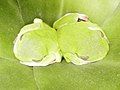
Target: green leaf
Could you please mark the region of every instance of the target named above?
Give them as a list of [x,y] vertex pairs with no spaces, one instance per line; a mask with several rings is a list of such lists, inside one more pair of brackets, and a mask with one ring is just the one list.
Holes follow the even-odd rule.
[[88,65],[78,66],[70,64],[67,64],[64,62],[60,64],[55,64],[50,66],[44,67],[36,67],[34,68],[35,78],[36,79],[39,90],[119,90],[120,88],[120,63],[109,62],[99,61],[101,62],[93,63]]
[[17,62],[9,61],[5,59],[0,59],[0,89],[3,90],[36,90],[37,88],[34,78],[34,77],[33,73],[32,68],[26,67],[28,66],[20,65],[19,62]]
[[7,58],[15,58],[13,52],[13,42],[15,38],[16,37],[19,30],[24,23],[23,22],[22,17],[21,19],[21,15],[20,13],[16,2],[14,1],[16,0],[0,0],[0,57]]
[[[22,90],[57,90],[89,90],[119,90],[120,88],[120,0],[0,0],[0,57],[3,58],[8,58],[10,59],[0,59],[0,89],[3,90]],[[47,23],[52,26],[55,20],[56,20],[68,12],[74,12],[83,13],[89,16],[90,20],[91,21],[100,25],[106,34],[110,42],[110,50],[107,56],[101,61],[86,65],[81,66],[77,66],[72,64],[66,64],[66,62],[62,62],[61,64],[56,64],[45,67],[34,67],[34,69],[32,72],[32,66],[31,68],[26,66],[20,65],[20,63],[15,61],[17,60],[15,59],[11,59],[11,58],[15,58],[13,52],[13,42],[19,31],[25,24],[28,24],[32,22],[34,18],[38,17],[42,19]],[[37,89],[36,87],[36,82],[38,87]],[[34,80],[35,77],[35,82]]]
[[61,12],[62,0],[35,0],[37,1],[31,0],[26,0],[28,1],[24,0],[17,0],[21,10],[21,12],[23,19],[27,25],[30,21],[31,23],[35,17],[40,18],[46,23],[50,24],[52,27],[53,22],[58,19],[61,15]]
[[109,61],[114,60],[120,61],[120,3],[119,5],[112,15],[103,23],[102,27],[108,37],[108,38],[110,42],[110,51],[106,59],[111,60]]

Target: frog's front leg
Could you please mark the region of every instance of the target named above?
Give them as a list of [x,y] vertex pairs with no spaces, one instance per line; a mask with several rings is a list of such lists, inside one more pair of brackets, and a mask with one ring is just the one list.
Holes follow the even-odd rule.
[[61,62],[61,55],[58,53],[51,53],[53,54],[49,54],[46,56],[40,61],[34,61],[36,60],[32,61],[20,61],[20,63],[28,66],[46,66],[50,64],[52,64],[56,62]]
[[71,62],[76,65],[81,65],[90,63],[90,61],[85,60],[77,55],[76,53],[65,53],[64,56],[67,62]]

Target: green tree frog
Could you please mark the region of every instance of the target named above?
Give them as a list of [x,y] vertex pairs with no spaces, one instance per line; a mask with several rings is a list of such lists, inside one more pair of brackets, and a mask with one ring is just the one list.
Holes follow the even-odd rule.
[[74,13],[68,13],[62,17],[53,24],[53,28],[55,28],[57,30],[58,42],[59,45],[63,56],[67,62],[71,62],[76,65],[81,65],[86,64],[100,60],[104,58],[107,54],[109,50],[109,43],[107,38],[105,34],[101,28],[96,24],[95,24],[90,21],[89,22],[88,16],[84,14]]
[[13,50],[15,55],[20,61],[20,63],[25,65],[32,66],[46,66],[53,63],[57,62],[61,62],[61,55],[59,46],[57,40],[57,32],[52,28],[43,22],[41,19],[35,18],[34,21],[34,23],[24,26],[19,33],[14,43],[14,47]]

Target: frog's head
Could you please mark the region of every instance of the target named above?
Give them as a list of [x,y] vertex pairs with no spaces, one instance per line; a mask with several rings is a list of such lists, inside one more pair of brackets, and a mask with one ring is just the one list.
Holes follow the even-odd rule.
[[56,30],[64,26],[65,25],[71,24],[72,23],[81,22],[81,21],[85,22],[89,21],[88,18],[88,16],[84,14],[74,13],[68,13],[66,14],[55,22],[53,25],[53,28],[57,29]]

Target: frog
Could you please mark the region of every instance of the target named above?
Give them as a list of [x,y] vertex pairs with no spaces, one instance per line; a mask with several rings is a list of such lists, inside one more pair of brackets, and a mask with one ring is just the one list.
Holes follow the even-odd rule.
[[103,30],[97,24],[90,21],[88,16],[86,14],[74,13],[68,13],[66,14],[55,22],[54,21],[53,28],[57,30],[58,43],[60,47],[62,55],[66,61],[67,63],[71,63],[70,62],[76,65],[82,65],[92,63],[103,59],[107,54],[109,50],[109,41]]
[[17,36],[14,42],[13,53],[14,51],[15,56],[20,62],[22,64],[29,66],[46,66],[54,63],[58,63],[62,61],[61,60],[62,56],[61,55],[59,46],[57,40],[57,33],[55,29],[53,28],[52,28],[44,22],[43,21],[42,19],[36,18],[35,18],[32,24],[25,25],[20,31]]

